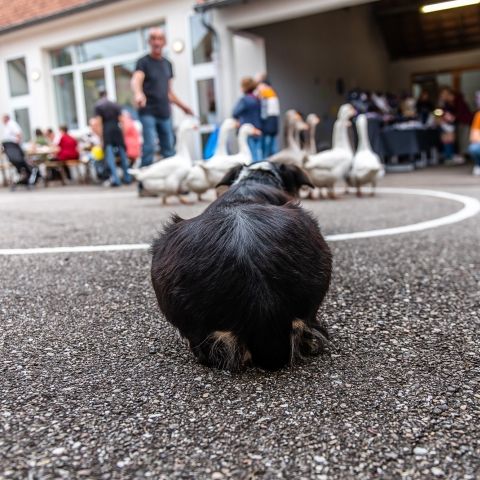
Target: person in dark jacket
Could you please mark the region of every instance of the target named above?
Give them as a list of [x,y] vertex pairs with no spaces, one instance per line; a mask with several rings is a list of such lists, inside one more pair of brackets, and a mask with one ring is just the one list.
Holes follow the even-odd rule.
[[[233,117],[239,121],[240,125],[247,123],[251,124],[255,127],[260,130],[262,129],[261,109],[261,104],[259,99],[254,93],[257,85],[253,78],[249,77],[244,77],[241,82],[241,87],[244,94],[239,100],[235,106],[233,112]],[[261,136],[251,136],[248,138],[248,142],[252,155],[252,161],[255,163],[263,160],[262,145],[262,140]]]
[[116,165],[114,152],[114,148],[116,148],[120,157],[121,165],[123,172],[123,180],[125,184],[130,184],[132,180],[130,174],[128,173],[129,163],[126,155],[125,144],[122,131],[119,125],[121,113],[121,109],[119,105],[107,99],[106,91],[102,90],[99,93],[99,99],[95,105],[95,116],[101,121],[103,136],[103,145],[105,157],[105,161],[109,168],[111,175],[111,186],[116,187],[120,186],[120,180],[116,171]]
[[280,109],[279,100],[276,92],[272,87],[267,79],[267,74],[260,74],[257,78],[257,85],[256,92],[261,102],[261,110],[263,141],[263,157],[267,158],[276,153],[278,149],[276,139],[279,129],[279,121]]
[[468,151],[470,126],[473,120],[473,116],[467,103],[466,102],[462,93],[458,92],[447,86],[441,88],[439,95],[439,99],[440,107],[451,113],[455,127],[455,133],[459,156],[457,154],[456,158],[458,163],[464,162],[462,156]]

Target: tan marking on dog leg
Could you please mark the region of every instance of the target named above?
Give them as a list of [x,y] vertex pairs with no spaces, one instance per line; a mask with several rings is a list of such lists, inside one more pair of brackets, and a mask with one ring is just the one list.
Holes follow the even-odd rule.
[[292,323],[292,332],[290,337],[291,341],[290,364],[293,364],[297,358],[302,358],[299,347],[303,337],[303,333],[306,327],[305,322],[300,319],[295,319]]
[[295,330],[299,330],[297,329],[303,330],[305,327],[305,323],[304,321],[299,319],[295,319],[292,323],[292,329]]
[[226,331],[215,331],[210,336],[212,343],[209,356],[213,363],[219,367],[219,368],[231,370],[237,370],[241,365],[241,350],[236,337],[232,332]]

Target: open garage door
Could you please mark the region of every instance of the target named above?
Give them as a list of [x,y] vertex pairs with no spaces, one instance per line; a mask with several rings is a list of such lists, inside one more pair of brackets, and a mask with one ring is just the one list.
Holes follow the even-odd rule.
[[[221,15],[224,27],[235,37],[249,35],[262,45],[261,52],[265,52],[268,75],[280,98],[282,110],[294,107],[304,113],[315,112],[324,117],[325,139],[329,136],[328,128],[339,105],[345,101],[347,92],[353,89],[360,89],[372,92],[391,92],[397,95],[418,94],[421,89],[429,89],[435,102],[440,86],[447,85],[463,92],[472,110],[476,91],[480,89],[480,4],[427,14],[419,12],[424,2],[413,0],[381,0],[373,2],[290,2],[290,11],[285,3],[260,0],[223,9]],[[243,64],[243,71],[232,66],[232,103],[238,92],[238,72],[252,74],[257,68],[256,59],[247,67],[238,49],[233,49],[234,65]]]

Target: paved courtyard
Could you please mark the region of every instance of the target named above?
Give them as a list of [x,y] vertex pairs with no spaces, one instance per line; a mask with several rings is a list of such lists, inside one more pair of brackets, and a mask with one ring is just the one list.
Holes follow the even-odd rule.
[[[321,311],[329,326],[334,353],[276,373],[252,370],[236,375],[199,366],[160,315],[149,280],[150,255],[146,249],[109,252],[0,255],[0,478],[52,479],[57,478],[255,479],[418,478],[476,479],[480,474],[480,215],[464,221],[433,229],[388,236],[330,242],[334,255],[334,274],[330,292]],[[157,198],[137,198],[134,189],[109,190],[98,187],[39,188],[33,192],[0,190],[0,249],[149,243],[173,210],[185,217],[196,215],[208,204],[161,206]],[[406,225],[449,215],[463,208],[460,203],[445,199],[396,193],[358,199],[351,195],[335,201],[304,201],[304,206],[316,214],[325,236]],[[416,173],[388,175],[381,186],[420,188],[449,192],[480,199],[480,180],[472,177],[466,167],[427,169]]]

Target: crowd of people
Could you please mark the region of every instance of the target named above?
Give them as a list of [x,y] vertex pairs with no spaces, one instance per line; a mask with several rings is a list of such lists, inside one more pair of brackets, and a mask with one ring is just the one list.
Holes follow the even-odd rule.
[[[104,91],[100,91],[100,96],[95,108],[95,116],[90,117],[88,130],[79,135],[73,135],[66,125],[61,125],[57,133],[51,128],[44,129],[36,128],[32,139],[27,145],[26,150],[33,157],[39,156],[47,159],[51,162],[59,162],[59,166],[65,173],[66,178],[71,178],[71,172],[65,162],[78,161],[85,158],[84,163],[91,166],[95,173],[98,181],[106,185],[119,186],[121,182],[117,172],[115,157],[119,156],[123,175],[122,179],[123,183],[128,184],[132,181],[128,173],[128,169],[141,154],[141,134],[128,111],[122,111],[116,103],[108,100]],[[4,127],[3,143],[8,142],[16,144],[21,148],[23,144],[23,136],[21,128],[16,121],[5,115],[3,119]],[[58,178],[55,170],[50,170],[51,180]]]
[[[448,86],[441,86],[435,99],[427,90],[422,90],[417,99],[409,95],[397,96],[389,93],[369,92],[358,90],[352,90],[348,95],[348,101],[360,112],[379,117],[387,124],[417,121],[425,126],[439,129],[442,146],[442,155],[445,163],[464,163],[466,155],[470,155],[475,163],[473,174],[480,175],[480,160],[478,155],[479,147],[478,132],[480,128],[480,116],[473,114],[462,93]],[[477,109],[480,109],[480,90],[476,96]]]
[[[107,98],[106,91],[101,90],[90,119],[88,132],[79,139],[70,134],[66,126],[61,126],[56,134],[51,128],[44,130],[36,129],[33,144],[40,147],[52,147],[52,159],[61,162],[78,159],[85,153],[99,180],[114,187],[131,183],[132,179],[128,171],[133,161],[141,157],[140,166],[145,167],[153,164],[157,141],[162,157],[166,158],[175,155],[175,138],[172,121],[171,104],[177,105],[186,115],[193,115],[192,109],[173,92],[172,81],[174,74],[172,64],[163,55],[166,40],[164,31],[159,28],[151,28],[148,37],[149,53],[138,60],[131,81],[131,86],[142,129],[141,134],[128,111],[122,111],[120,106]],[[368,92],[357,89],[348,92],[347,100],[358,112],[381,116],[385,124],[415,120],[440,129],[445,161],[455,160],[466,152],[475,160],[474,175],[480,175],[480,114],[473,115],[462,95],[448,87],[441,87],[437,101],[433,100],[427,91],[423,91],[416,100],[409,96],[398,97],[394,95]],[[272,156],[278,149],[277,141],[280,119],[279,97],[264,73],[255,77],[244,77],[241,82],[242,95],[234,107],[232,115],[241,124],[252,123],[261,134],[249,136],[248,143],[254,163]],[[4,142],[14,142],[20,145],[22,141],[21,127],[7,114],[3,118],[4,128]],[[117,171],[117,157],[123,174],[121,180]],[[480,91],[476,100],[480,110]]]

